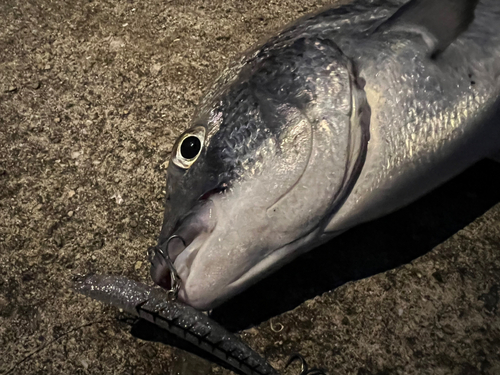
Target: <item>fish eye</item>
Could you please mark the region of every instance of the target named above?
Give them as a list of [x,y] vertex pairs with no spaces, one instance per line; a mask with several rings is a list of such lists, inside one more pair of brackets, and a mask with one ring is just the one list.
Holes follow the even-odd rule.
[[195,128],[188,131],[179,138],[176,145],[176,149],[173,155],[173,160],[174,164],[181,168],[186,169],[190,168],[192,164],[196,161],[200,154],[203,147],[204,140],[205,136],[205,128],[200,126]]
[[201,149],[201,142],[198,137],[194,136],[189,136],[182,141],[180,148],[180,153],[182,157],[188,160],[195,158],[197,156]]

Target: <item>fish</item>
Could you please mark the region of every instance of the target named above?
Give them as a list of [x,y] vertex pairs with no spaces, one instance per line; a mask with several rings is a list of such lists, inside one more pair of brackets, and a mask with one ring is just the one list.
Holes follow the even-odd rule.
[[[260,375],[281,373],[234,335],[201,311],[214,308],[302,254],[359,224],[378,218],[405,206],[450,179],[481,159],[499,153],[500,142],[500,2],[493,0],[356,0],[351,3],[326,9],[298,20],[264,43],[248,51],[229,66],[202,99],[190,127],[175,142],[168,165],[164,217],[157,245],[150,249],[151,278],[158,287],[151,287],[121,276],[91,275],[76,284],[75,289],[82,294],[111,305],[159,327],[158,336],[165,330],[208,352],[239,373]],[[323,375],[326,371],[315,368],[310,369],[300,356],[291,356],[302,361],[301,375]]]
[[190,127],[175,141],[167,169],[164,217],[156,251],[151,254],[151,277],[156,284],[168,290],[176,283],[179,301],[200,310],[211,310],[304,253],[362,223],[384,216],[409,204],[458,174],[479,160],[494,154],[500,150],[500,3],[496,0],[356,0],[351,3],[327,9],[305,17],[287,27],[266,42],[237,58],[222,74],[201,100]]

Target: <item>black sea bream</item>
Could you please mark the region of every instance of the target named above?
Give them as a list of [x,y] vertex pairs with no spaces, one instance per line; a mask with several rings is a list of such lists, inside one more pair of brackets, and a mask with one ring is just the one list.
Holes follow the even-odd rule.
[[[211,309],[298,256],[357,224],[377,218],[408,204],[476,162],[500,149],[499,97],[500,91],[500,0],[452,0],[376,1],[361,0],[303,18],[261,46],[249,52],[227,69],[201,102],[190,129],[180,136],[174,147],[168,169],[166,207],[159,245],[174,235],[167,250],[180,279],[179,300],[200,309]],[[170,287],[169,267],[158,251],[152,262],[151,274],[156,283],[166,288]]]
[[[377,218],[404,206],[462,171],[475,162],[500,151],[500,0],[426,0],[398,1],[359,0],[302,19],[231,65],[202,100],[191,128],[181,135],[174,146],[167,174],[166,210],[158,245],[151,254],[151,275],[155,283],[167,289],[168,293],[121,277],[111,276],[90,276],[79,287],[80,292],[120,308],[188,340],[246,374],[277,374],[275,370],[247,346],[199,311],[211,309],[303,253],[358,224]],[[316,369],[311,374],[324,374]]]

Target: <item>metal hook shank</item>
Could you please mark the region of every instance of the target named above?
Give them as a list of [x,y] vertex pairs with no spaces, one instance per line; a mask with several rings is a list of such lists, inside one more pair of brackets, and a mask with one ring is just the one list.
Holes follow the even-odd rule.
[[170,242],[174,239],[180,239],[185,247],[186,245],[185,240],[181,236],[177,235],[172,235],[161,245],[154,247],[153,250],[164,258],[168,267],[170,272],[171,283],[171,287],[167,292],[171,300],[176,300],[180,289],[181,284],[181,280],[177,272],[169,255],[168,250],[168,246]]

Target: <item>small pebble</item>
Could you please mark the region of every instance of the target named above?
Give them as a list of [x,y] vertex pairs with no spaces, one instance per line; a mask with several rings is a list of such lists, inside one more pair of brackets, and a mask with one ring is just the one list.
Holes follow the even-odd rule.
[[74,190],[70,190],[68,193],[68,198],[72,198],[76,193]]
[[169,164],[169,160],[166,161],[160,165],[160,169],[162,169],[163,170],[168,168]]
[[72,159],[76,159],[80,156],[80,152],[76,151],[71,153],[71,157]]
[[89,364],[87,360],[82,359],[81,361],[80,361],[84,369],[87,370],[89,366]]
[[245,329],[245,333],[246,333],[250,335],[254,336],[258,335],[259,331],[255,328],[254,327],[246,330]]
[[67,215],[69,216],[67,217],[72,217],[74,215],[74,211],[69,211]]
[[13,92],[17,90],[17,87],[13,85],[8,87],[8,92]]
[[136,269],[134,270],[139,270],[142,266],[143,262],[141,261],[137,261],[134,267]]
[[57,123],[60,123],[61,121],[62,120],[58,117],[57,117],[53,120]]
[[111,199],[115,199],[116,203],[120,205],[121,204],[122,204],[124,200],[123,199],[121,196],[121,194],[117,193],[119,194],[113,194],[115,195],[111,196]]
[[150,69],[150,70],[153,75],[157,75],[161,70],[162,66],[159,64],[153,64],[151,68]]
[[130,221],[129,225],[131,226],[129,227],[136,228],[138,225],[137,221],[133,220],[131,221]]

